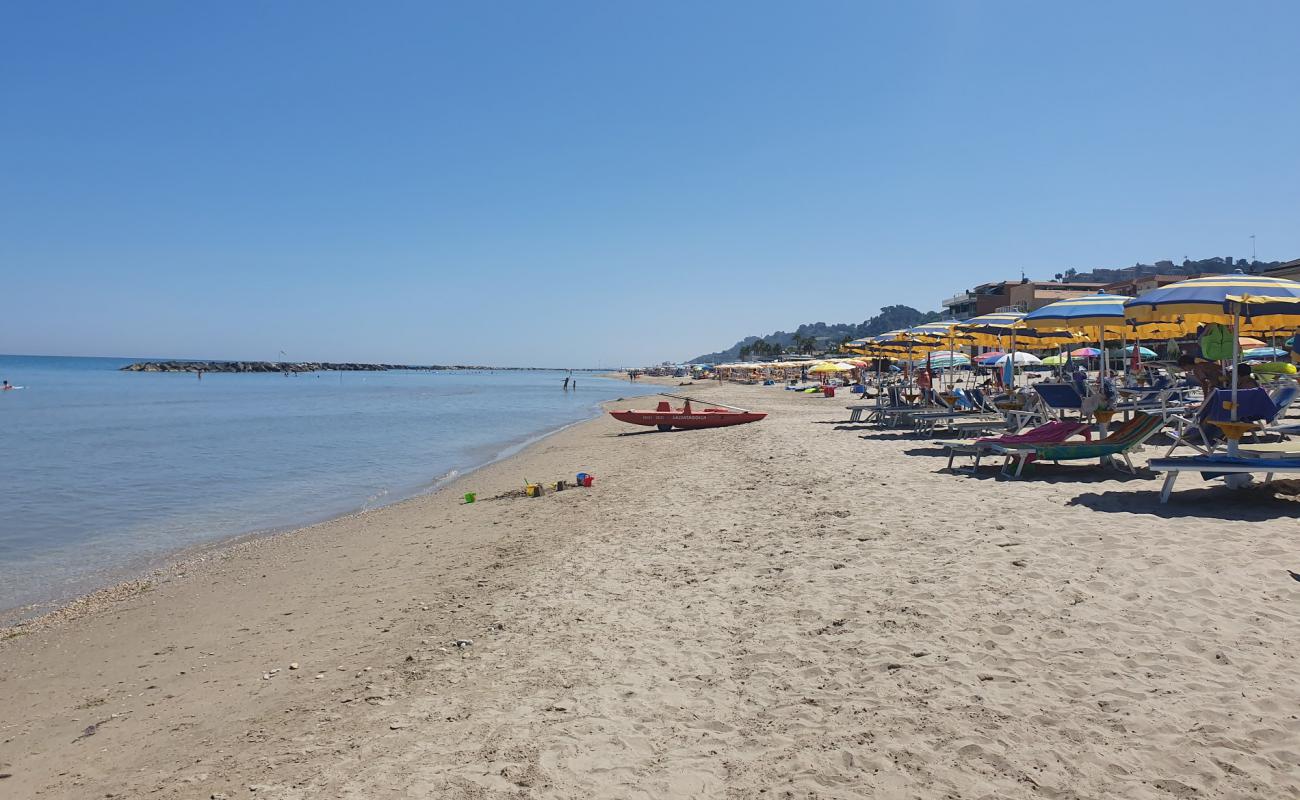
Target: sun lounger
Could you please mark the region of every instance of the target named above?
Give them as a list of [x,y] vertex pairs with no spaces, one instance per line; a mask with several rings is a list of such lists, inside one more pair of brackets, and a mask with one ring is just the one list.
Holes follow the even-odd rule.
[[[946,411],[927,411],[906,415],[907,420],[918,430],[931,433],[940,423],[977,422],[998,426],[1006,424],[1005,418],[1000,411],[989,412],[980,410],[978,402],[961,388],[954,391],[955,400],[949,404]],[[946,399],[941,396],[940,401],[947,403]]]
[[1121,395],[1127,395],[1127,399],[1113,405],[1112,410],[1123,413],[1127,415],[1135,411],[1146,411],[1164,413],[1171,407],[1182,409],[1186,404],[1184,400],[1185,388],[1177,386],[1169,386],[1161,388],[1137,389],[1120,389]]
[[974,458],[973,470],[977,471],[983,456],[996,452],[999,446],[1032,445],[1043,445],[1051,443],[1063,443],[1071,437],[1077,435],[1091,436],[1089,424],[1081,422],[1055,420],[1044,424],[1022,434],[1007,434],[1000,436],[983,438],[970,443],[962,442],[944,443],[948,456],[948,469],[952,469],[954,458],[959,455],[968,455]]
[[1166,424],[1161,416],[1138,412],[1132,419],[1123,423],[1103,439],[1093,443],[1028,445],[995,445],[995,453],[1005,454],[1007,458],[1002,474],[1020,477],[1026,464],[1031,460],[1058,462],[1068,460],[1098,459],[1102,464],[1111,465],[1115,456],[1123,458],[1129,472],[1136,472],[1128,455],[1129,451],[1141,445]]
[[1300,452],[1287,455],[1264,455],[1241,454],[1234,456],[1218,454],[1188,456],[1154,459],[1148,465],[1154,471],[1167,473],[1161,491],[1161,503],[1166,503],[1170,496],[1174,483],[1180,472],[1189,471],[1201,472],[1206,480],[1230,474],[1266,473],[1264,483],[1270,482],[1275,474],[1300,474]]
[[979,434],[991,434],[997,431],[1007,434],[1013,434],[1022,428],[1018,417],[996,416],[991,414],[967,418],[948,420],[942,432],[965,438]]
[[923,391],[917,404],[893,406],[889,411],[879,416],[878,421],[887,426],[892,427],[903,425],[914,425],[914,419],[920,415],[931,414],[943,414],[952,413],[954,406],[949,400],[932,391]]
[[[885,424],[895,418],[897,414],[916,409],[916,405],[907,403],[902,396],[901,385],[893,384],[885,387],[884,391],[877,397],[877,402],[874,406],[867,404],[865,421],[860,415],[857,420],[851,417],[851,421],[864,421],[868,423]],[[852,412],[854,407],[849,407]]]

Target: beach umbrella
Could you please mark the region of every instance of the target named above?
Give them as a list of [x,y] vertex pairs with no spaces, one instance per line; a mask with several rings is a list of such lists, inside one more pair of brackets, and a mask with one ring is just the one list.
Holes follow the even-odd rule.
[[976,360],[977,363],[983,366],[987,366],[992,364],[1007,353],[1001,351],[990,351],[979,355]]
[[1267,343],[1257,338],[1246,336],[1242,336],[1238,337],[1238,345],[1243,348],[1258,348],[1267,346]]
[[1004,364],[1010,362],[1018,366],[1031,365],[1037,365],[1043,363],[1042,359],[1027,352],[1020,351],[1018,352],[1005,354],[996,360],[996,364]]
[[926,356],[926,361],[930,369],[944,369],[959,366],[970,365],[971,359],[963,353],[952,351],[932,351]]
[[[1125,332],[1126,306],[1127,296],[1098,293],[1060,300],[1028,313],[1025,318],[1026,324],[1039,329],[1048,328],[1060,328],[1080,332],[1096,330],[1099,345],[1104,349],[1095,353],[1104,357],[1105,340],[1107,328],[1118,329],[1122,338]],[[1098,377],[1099,386],[1105,371],[1105,360]]]
[[[937,345],[946,341],[949,352],[955,345],[958,337],[957,328],[962,322],[962,320],[950,319],[927,323],[908,329],[906,335],[908,339],[921,344]],[[937,366],[931,362],[927,362],[930,372]],[[944,364],[939,364],[938,368],[943,368]],[[966,334],[962,334],[963,339]]]
[[1074,340],[1076,335],[1067,330],[1046,328],[1038,329],[1028,326],[1024,321],[1025,313],[1017,311],[1000,311],[974,317],[953,327],[955,331],[966,342],[981,346],[1002,348],[1005,337],[1014,335],[1018,340],[1031,343],[1035,347],[1045,347]]
[[1054,355],[1041,359],[1040,363],[1043,365],[1052,366],[1059,366],[1065,364],[1067,360],[1066,357],[1059,355]]
[[1122,326],[1125,318],[1124,303],[1132,298],[1098,292],[1094,294],[1060,300],[1028,313],[1024,319],[1025,323],[1037,329],[1061,328],[1085,333],[1095,328],[1108,326],[1115,327]]
[[1070,351],[1070,356],[1074,358],[1094,358],[1099,357],[1102,353],[1102,351],[1096,348],[1090,347],[1085,347]]
[[1135,351],[1143,358],[1154,358],[1158,356],[1156,352],[1145,347],[1134,345],[1130,345],[1124,348],[1124,353],[1127,355],[1132,355]]
[[1001,347],[1001,339],[1010,333],[1012,328],[1020,322],[1024,314],[1018,311],[1002,311],[976,316],[954,326],[954,331],[961,334],[964,340],[980,346],[994,346]]
[[[1300,283],[1282,278],[1243,274],[1238,272],[1205,276],[1169,284],[1129,300],[1126,304],[1127,319],[1139,324],[1152,323],[1176,326],[1181,335],[1195,334],[1200,326],[1209,323],[1232,324],[1234,316],[1224,307],[1228,297],[1277,299],[1300,298]],[[1295,312],[1259,303],[1249,303],[1253,308],[1245,321],[1248,331],[1286,330],[1295,325]]]
[[959,323],[957,327],[963,329],[980,329],[985,328],[1009,330],[1013,326],[1020,322],[1025,316],[1024,312],[1009,310],[1007,311],[997,311],[973,317]]
[[929,340],[934,342],[938,342],[949,338],[954,330],[954,326],[961,324],[961,320],[951,319],[947,320],[926,323],[907,329],[904,335],[915,341]]
[[[953,326],[954,332],[961,335],[964,342],[982,346],[998,347],[1001,355],[1005,337],[1010,339],[1010,351],[1015,352],[1017,338],[1039,340],[1061,336],[1061,332],[1036,331],[1023,324],[1024,313],[1017,310],[1002,310],[974,317]],[[1004,385],[1010,387],[1014,378],[1013,365],[1004,369]]]

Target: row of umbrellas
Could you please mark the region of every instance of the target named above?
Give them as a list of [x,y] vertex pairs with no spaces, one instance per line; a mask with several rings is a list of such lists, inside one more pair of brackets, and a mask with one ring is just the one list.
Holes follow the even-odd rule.
[[[1028,313],[998,312],[963,321],[945,320],[854,342],[856,351],[885,356],[904,348],[911,354],[916,347],[933,347],[947,339],[950,352],[955,341],[984,346],[1001,346],[1003,337],[1010,336],[1011,346],[1006,372],[1012,376],[1017,340],[1033,349],[1072,344],[1092,333],[1101,347],[1070,351],[1074,357],[1104,356],[1107,339],[1141,338],[1148,340],[1172,339],[1195,334],[1206,324],[1230,325],[1233,329],[1232,420],[1237,421],[1237,364],[1247,343],[1254,357],[1272,357],[1282,352],[1257,339],[1242,341],[1243,334],[1271,335],[1295,330],[1300,324],[1300,283],[1282,278],[1237,273],[1205,276],[1167,285],[1134,298],[1102,293],[1060,300]],[[1144,353],[1124,348],[1134,359]],[[1235,440],[1230,440],[1229,453],[1235,453]],[[1300,353],[1300,343],[1292,345]]]
[[[914,347],[940,344],[946,339],[984,346],[995,346],[1000,338],[1012,335],[1031,346],[1070,343],[1100,327],[1104,338],[1119,338],[1128,333],[1150,340],[1177,338],[1195,333],[1200,326],[1212,322],[1232,324],[1235,308],[1240,311],[1236,321],[1241,332],[1266,335],[1293,330],[1300,315],[1300,283],[1281,278],[1236,273],[1208,276],[1174,283],[1135,298],[1101,293],[1060,300],[1029,313],[1006,311],[982,315],[968,320],[943,320],[862,339],[849,344],[857,351],[894,350],[909,343]],[[1266,343],[1254,338],[1244,344],[1263,347]]]

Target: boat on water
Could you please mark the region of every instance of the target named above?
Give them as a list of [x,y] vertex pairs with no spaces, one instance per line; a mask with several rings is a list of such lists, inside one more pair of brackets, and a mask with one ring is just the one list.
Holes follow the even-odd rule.
[[766,417],[766,412],[755,412],[726,406],[722,407],[709,406],[697,409],[692,408],[690,398],[679,398],[684,401],[682,407],[674,409],[668,401],[661,401],[655,410],[618,410],[609,412],[615,419],[632,424],[654,427],[661,431],[667,431],[673,428],[684,429],[699,429],[731,426],[758,421]]

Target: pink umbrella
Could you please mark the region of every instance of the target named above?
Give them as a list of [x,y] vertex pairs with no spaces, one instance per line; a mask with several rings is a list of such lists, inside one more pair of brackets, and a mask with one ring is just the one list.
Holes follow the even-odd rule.
[[1073,357],[1082,358],[1093,358],[1101,356],[1101,351],[1096,348],[1086,347],[1071,351],[1070,355]]

